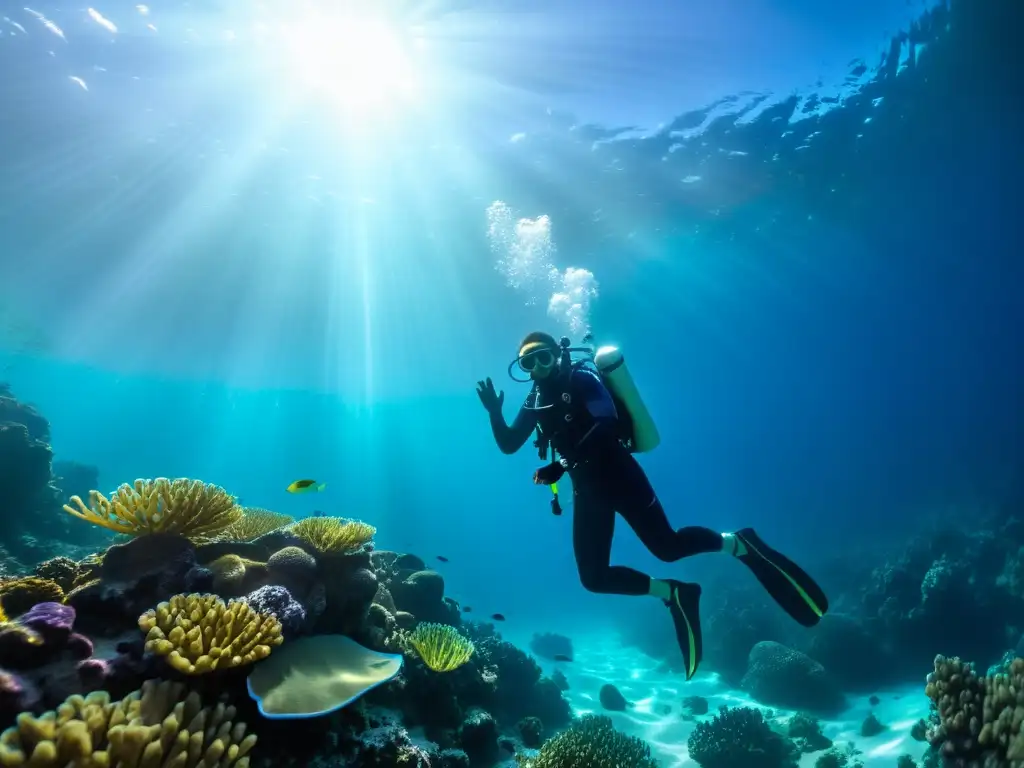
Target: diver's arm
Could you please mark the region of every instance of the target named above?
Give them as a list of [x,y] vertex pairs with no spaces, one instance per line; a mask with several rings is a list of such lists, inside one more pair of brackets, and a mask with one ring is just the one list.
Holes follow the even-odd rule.
[[511,426],[506,424],[500,409],[496,409],[490,412],[490,423],[495,440],[500,450],[505,454],[514,454],[526,443],[536,426],[536,412],[529,408],[525,402],[517,414]]

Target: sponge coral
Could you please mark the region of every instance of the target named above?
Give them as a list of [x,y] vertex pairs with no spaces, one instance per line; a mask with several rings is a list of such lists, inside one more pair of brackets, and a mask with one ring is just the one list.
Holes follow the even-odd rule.
[[185,674],[196,675],[219,669],[242,666],[267,657],[273,648],[282,642],[282,626],[276,617],[259,614],[243,601],[226,603],[214,595],[183,594],[175,596],[139,617],[139,626],[146,634],[146,650],[165,657],[173,668]]
[[377,530],[373,526],[363,522],[335,517],[308,517],[295,523],[288,528],[293,534],[306,542],[322,553],[337,553],[342,554],[355,552],[372,540]]
[[236,542],[251,542],[259,537],[295,522],[291,516],[259,508],[245,508],[241,517],[221,533],[219,539]]
[[73,559],[63,556],[59,556],[42,562],[36,566],[34,575],[40,578],[48,579],[56,583],[66,592],[73,588],[75,581],[79,575],[79,566]]
[[1021,730],[1024,708],[1024,659],[1014,658],[1006,672],[980,677],[970,664],[959,659],[937,656],[934,661],[934,671],[928,676],[925,693],[933,701],[935,726],[927,732],[929,743],[941,750],[946,758],[965,764],[969,763],[1019,766],[1024,764],[1024,734]]
[[29,610],[36,604],[50,602],[63,602],[65,595],[63,589],[55,582],[49,579],[34,577],[23,577],[0,582],[0,607],[9,616],[16,616]]
[[246,724],[233,722],[236,708],[219,704],[213,708],[204,708],[195,692],[184,696],[184,685],[167,682],[146,681],[142,688],[117,702],[111,702],[106,691],[70,697],[55,711],[48,712],[37,718],[28,713],[21,713],[16,725],[0,734],[0,767],[56,768],[118,766],[177,766],[181,768],[217,767],[248,768],[249,754],[256,742],[256,735],[246,735]]
[[64,509],[68,513],[95,525],[123,534],[134,536],[150,533],[170,533],[179,534],[195,541],[204,541],[216,537],[243,518],[243,510],[223,488],[196,480],[159,478],[155,480],[136,480],[134,486],[123,483],[109,500],[99,491],[91,491],[89,507],[85,505],[80,497],[74,495]]
[[620,768],[624,766],[631,768],[657,768],[657,763],[652,759],[649,746],[640,739],[628,736],[614,729],[610,717],[597,715],[587,715],[578,720],[573,726],[544,743],[536,757],[526,757],[519,753],[516,758],[520,768]]
[[432,623],[423,623],[418,626],[409,637],[409,642],[430,669],[437,672],[450,672],[465,664],[472,656],[475,649],[473,643],[461,634],[452,626]]

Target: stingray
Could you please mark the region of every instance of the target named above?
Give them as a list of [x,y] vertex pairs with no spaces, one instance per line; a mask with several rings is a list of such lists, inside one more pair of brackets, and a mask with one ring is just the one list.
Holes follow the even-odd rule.
[[351,703],[370,690],[394,678],[402,668],[403,655],[382,653],[368,649],[345,635],[319,635],[288,641],[255,666],[247,681],[248,694],[255,700],[261,715],[273,719],[292,719],[316,717],[336,711]]

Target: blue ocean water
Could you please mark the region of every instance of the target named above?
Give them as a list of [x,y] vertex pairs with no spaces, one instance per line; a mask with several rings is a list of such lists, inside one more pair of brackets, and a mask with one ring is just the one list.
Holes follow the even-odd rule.
[[[1020,502],[1024,425],[1019,187],[1023,169],[1019,11],[1010,0],[889,1],[823,4],[799,0],[713,3],[402,2],[376,13],[372,25],[329,26],[343,11],[315,3],[130,3],[98,0],[93,9],[63,2],[0,8],[0,378],[50,421],[55,458],[96,466],[104,493],[136,478],[190,476],[223,486],[244,503],[301,517],[319,512],[362,519],[378,527],[377,547],[417,553],[444,573],[448,594],[482,614],[502,612],[512,635],[552,630],[613,631],[631,616],[630,598],[588,594],[579,584],[572,553],[570,514],[551,516],[548,493],[529,481],[540,461],[529,445],[512,458],[498,453],[473,387],[488,375],[504,393],[507,420],[529,391],[505,373],[531,329],[619,345],[662,434],[662,446],[640,459],[675,525],[702,524],[724,531],[750,525],[829,581],[862,552],[898,548],[921,527]],[[621,524],[612,560],[677,578],[717,575],[718,561],[660,565]],[[290,495],[285,487],[304,476],[328,484],[319,494]]]

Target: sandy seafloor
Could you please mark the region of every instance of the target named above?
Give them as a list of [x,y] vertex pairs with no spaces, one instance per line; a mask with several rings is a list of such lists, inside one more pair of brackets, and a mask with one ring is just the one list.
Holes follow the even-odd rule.
[[[619,730],[647,741],[661,768],[698,767],[689,757],[686,743],[697,722],[710,719],[723,706],[754,706],[773,712],[779,727],[792,711],[760,706],[741,691],[728,687],[715,673],[700,673],[688,683],[679,674],[666,671],[660,662],[631,647],[622,645],[613,634],[574,638],[574,662],[557,664],[538,659],[546,674],[550,674],[556,667],[562,670],[571,686],[566,693],[576,715],[594,712],[608,715]],[[898,757],[906,753],[919,762],[926,750],[926,744],[912,739],[910,732],[914,724],[929,713],[929,701],[924,694],[922,684],[875,691],[880,701],[875,707],[869,704],[870,694],[849,696],[849,708],[837,718],[821,720],[822,731],[839,747],[844,748],[851,742],[860,753],[856,758],[867,768],[895,768]],[[606,683],[613,683],[632,705],[624,712],[604,711],[598,700],[599,690]],[[682,700],[689,696],[702,696],[708,700],[709,712],[695,721],[683,718]],[[888,728],[877,736],[866,738],[860,735],[861,724],[870,711]],[[821,751],[801,756],[799,768],[812,768]],[[519,645],[521,638],[508,638]]]

